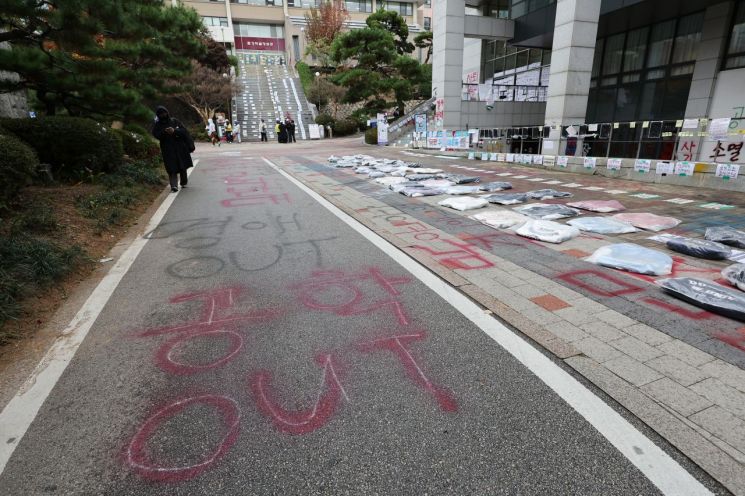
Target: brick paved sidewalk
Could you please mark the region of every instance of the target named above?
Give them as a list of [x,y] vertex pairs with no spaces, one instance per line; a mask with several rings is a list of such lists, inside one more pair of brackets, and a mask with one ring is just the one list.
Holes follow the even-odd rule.
[[[458,212],[435,205],[442,197],[408,199],[348,170],[325,167],[325,157],[284,158],[278,165],[508,323],[566,363],[614,398],[734,493],[745,495],[745,368],[745,328],[743,324],[693,307],[663,294],[652,278],[601,268],[581,260],[598,247],[626,239],[664,251],[664,245],[647,240],[652,233],[640,232],[622,236],[585,235],[557,246],[521,238],[508,231],[492,229],[468,218],[474,212]],[[544,172],[519,167],[427,159],[425,165],[482,176],[483,180],[511,180],[517,192],[548,187],[573,191],[575,200],[612,198],[621,201],[628,209],[675,216],[685,221],[674,233],[700,237],[705,226],[725,224],[744,227],[745,217],[736,193],[666,187],[598,177]],[[727,264],[675,256],[674,275],[718,279],[721,268]],[[393,151],[362,150],[370,155],[396,157]],[[715,200],[723,209],[701,207]]]

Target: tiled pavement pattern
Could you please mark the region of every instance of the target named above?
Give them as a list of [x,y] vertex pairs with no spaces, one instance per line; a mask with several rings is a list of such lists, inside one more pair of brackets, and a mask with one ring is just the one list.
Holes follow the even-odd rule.
[[[473,212],[458,212],[435,205],[442,197],[409,199],[348,170],[331,168],[323,165],[327,157],[288,157],[278,164],[303,182],[568,364],[649,425],[736,494],[745,494],[745,325],[713,314],[668,297],[653,284],[654,278],[613,271],[580,260],[602,245],[627,240],[663,250],[665,246],[645,239],[654,233],[640,232],[619,236],[586,235],[558,245],[524,239],[508,231],[491,229],[467,218]],[[556,201],[614,198],[622,202],[629,211],[643,211],[675,216],[684,222],[670,233],[701,237],[706,226],[721,225],[745,226],[745,211],[737,193],[633,183],[596,176],[536,173],[527,168],[491,163],[478,167],[458,161],[423,160],[423,165],[461,172],[475,168],[483,180],[511,180],[516,192],[540,188],[544,182],[557,189],[572,188],[573,199]],[[675,255],[675,275],[719,279],[719,271],[726,263],[697,260]],[[369,154],[412,160],[388,150],[369,149]],[[732,208],[702,210],[713,199]]]

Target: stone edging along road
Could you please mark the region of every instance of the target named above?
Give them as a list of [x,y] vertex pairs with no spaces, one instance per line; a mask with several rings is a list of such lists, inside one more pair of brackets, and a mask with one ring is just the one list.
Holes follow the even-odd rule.
[[[301,165],[291,161],[282,161],[278,166],[344,212],[404,252],[410,257],[538,344],[605,392],[735,494],[745,496],[745,402],[740,404],[738,399],[745,398],[745,371],[668,334],[602,304],[549,278],[494,254],[483,241],[455,236],[427,222],[428,217],[435,219],[437,210],[449,218],[468,220],[468,212],[446,212],[428,197],[405,201],[419,214],[415,216],[345,184],[356,179],[353,172]],[[512,242],[517,236],[492,231],[496,240],[504,245]],[[610,276],[599,275],[617,285],[629,284]],[[467,265],[482,264],[477,271]]]

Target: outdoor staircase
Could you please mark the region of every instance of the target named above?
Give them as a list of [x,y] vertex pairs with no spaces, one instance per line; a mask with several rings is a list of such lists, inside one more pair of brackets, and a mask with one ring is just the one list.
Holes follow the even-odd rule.
[[233,101],[236,116],[241,125],[243,139],[247,141],[260,141],[260,120],[264,118],[267,128],[268,139],[272,140],[276,139],[274,128],[277,119],[284,119],[288,116],[295,120],[296,128],[295,136],[297,140],[310,139],[308,125],[313,123],[313,113],[305,95],[299,80],[284,63],[286,58],[283,52],[254,52],[238,50],[236,54],[239,60],[239,76],[237,80],[239,89]]

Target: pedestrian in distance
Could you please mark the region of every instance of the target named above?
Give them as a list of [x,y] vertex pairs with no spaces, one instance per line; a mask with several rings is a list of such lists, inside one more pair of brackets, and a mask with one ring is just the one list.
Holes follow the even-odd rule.
[[275,125],[275,134],[279,142],[281,143],[280,126],[280,121],[281,120],[277,119]]
[[217,136],[217,130],[213,119],[209,117],[208,122],[206,128],[207,134],[211,141],[212,146],[219,145],[219,140]]
[[288,141],[288,137],[287,128],[284,122],[278,120],[278,125],[279,129],[278,140],[281,143],[287,143]]
[[261,142],[266,142],[268,141],[267,136],[267,127],[265,122],[264,119],[261,119],[260,126],[260,130]]
[[240,144],[242,141],[241,131],[241,127],[239,121],[235,120],[233,127],[233,132],[234,138],[237,138],[237,142]]
[[228,143],[232,143],[233,141],[233,129],[232,125],[229,120],[228,122],[227,120],[225,131],[226,137],[226,142]]
[[288,134],[289,142],[294,143],[296,142],[295,133],[296,128],[295,123],[293,119],[289,119],[288,124]]
[[168,174],[171,191],[178,192],[179,181],[182,188],[186,187],[188,182],[187,169],[194,166],[190,155],[195,149],[195,144],[188,131],[181,122],[171,116],[165,107],[159,106],[156,110],[156,118],[152,130],[152,135],[159,140],[164,165]]

